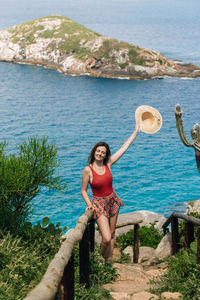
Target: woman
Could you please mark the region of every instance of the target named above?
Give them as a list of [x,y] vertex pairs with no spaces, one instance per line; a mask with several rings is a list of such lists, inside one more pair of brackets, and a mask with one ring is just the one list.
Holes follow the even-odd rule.
[[[134,131],[131,135],[118,151],[115,154],[111,155],[109,147],[105,142],[101,142],[95,145],[91,152],[88,160],[90,164],[84,170],[82,176],[82,188],[81,193],[83,198],[87,205],[87,209],[91,209],[94,210],[94,216],[101,232],[102,238],[100,254],[102,255],[105,260],[105,264],[111,264],[113,252],[114,244],[115,230],[120,206],[125,206],[121,200],[118,196],[113,189],[112,184],[112,174],[110,168],[126,151],[135,139],[140,130],[137,124]],[[93,197],[91,202],[87,193],[88,186],[89,182],[93,193]]]

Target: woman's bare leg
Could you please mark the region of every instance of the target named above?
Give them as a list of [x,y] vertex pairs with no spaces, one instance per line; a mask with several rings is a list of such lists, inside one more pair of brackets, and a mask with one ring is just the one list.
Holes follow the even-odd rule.
[[109,220],[106,216],[102,215],[96,221],[98,225],[101,232],[102,238],[101,244],[100,247],[100,254],[104,257],[105,261],[107,261],[109,254],[110,256],[111,238],[111,234]]
[[113,254],[114,246],[115,233],[116,225],[118,217],[119,210],[114,216],[110,217],[109,221],[110,225],[111,239],[109,251],[110,250],[109,254],[108,252],[108,262],[112,263],[110,262],[112,262],[112,258]]
[[119,210],[116,214],[109,219],[103,215],[102,215],[97,219],[97,223],[101,232],[102,236],[102,240],[101,244],[100,253],[104,258],[106,262],[111,263],[113,254],[114,244],[115,232],[118,215]]

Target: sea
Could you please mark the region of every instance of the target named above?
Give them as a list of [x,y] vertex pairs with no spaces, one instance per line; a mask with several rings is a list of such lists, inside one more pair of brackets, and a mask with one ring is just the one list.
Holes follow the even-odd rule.
[[[174,112],[176,104],[180,104],[183,111],[183,125],[188,140],[192,142],[190,131],[193,126],[200,121],[200,79],[166,77],[160,80],[132,80],[94,78],[86,76],[70,76],[38,66],[0,62],[0,142],[7,141],[6,154],[17,154],[17,145],[32,136],[45,137],[58,148],[58,159],[60,164],[55,173],[61,176],[63,183],[67,183],[66,193],[44,189],[32,202],[33,213],[30,219],[33,223],[39,222],[47,215],[53,223],[61,222],[61,226],[74,227],[80,215],[84,213],[86,206],[81,196],[81,184],[83,168],[87,165],[88,154],[95,143],[105,140],[110,146],[112,154],[116,152],[135,129],[135,111],[139,105],[150,105],[159,110],[163,119],[163,126],[156,134],[140,133],[132,145],[120,160],[112,166],[114,188],[125,204],[119,213],[127,213],[139,210],[147,210],[159,213],[167,217],[174,211],[185,212],[187,203],[200,198],[200,175],[197,169],[193,147],[185,147],[178,136]],[[171,59],[200,65],[200,2],[196,0],[85,0],[37,0],[33,1],[19,0],[0,0],[0,30],[34,19],[51,15],[64,15],[105,36],[111,37],[160,52]],[[88,192],[91,199],[92,194],[89,186]]]

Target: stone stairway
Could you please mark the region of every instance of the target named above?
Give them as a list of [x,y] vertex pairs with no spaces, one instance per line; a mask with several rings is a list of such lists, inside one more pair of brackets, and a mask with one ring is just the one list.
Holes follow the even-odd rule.
[[[118,300],[152,300],[159,299],[159,297],[150,293],[149,290],[150,286],[149,281],[155,277],[162,275],[165,270],[167,266],[167,262],[163,262],[156,265],[149,265],[146,263],[142,264],[126,264],[114,263],[113,265],[117,270],[119,276],[116,281],[110,284],[105,284],[103,287],[109,291],[113,299]],[[161,299],[180,299],[181,294],[177,293],[163,293]]]

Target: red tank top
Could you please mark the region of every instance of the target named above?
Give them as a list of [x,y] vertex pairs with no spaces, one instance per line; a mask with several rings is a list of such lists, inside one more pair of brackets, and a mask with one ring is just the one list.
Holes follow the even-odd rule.
[[93,175],[93,179],[92,183],[90,183],[92,191],[94,196],[101,197],[102,197],[110,195],[113,191],[112,182],[112,174],[108,166],[106,164],[105,167],[105,173],[102,175],[97,174],[91,166],[89,165]]

